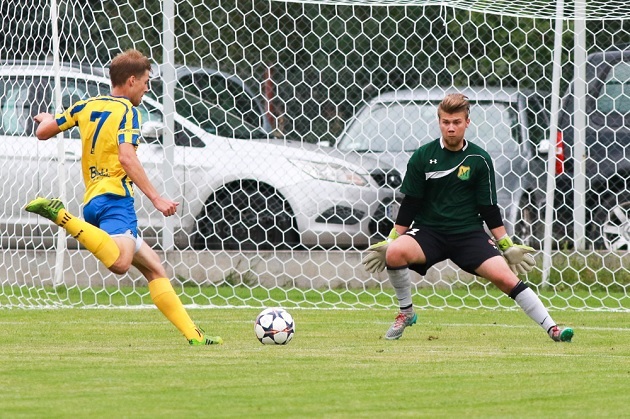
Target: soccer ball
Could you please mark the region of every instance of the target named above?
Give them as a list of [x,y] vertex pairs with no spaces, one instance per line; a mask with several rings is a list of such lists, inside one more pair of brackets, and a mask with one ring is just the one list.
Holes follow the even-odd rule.
[[291,315],[285,310],[281,308],[267,308],[258,315],[255,321],[254,330],[257,338],[262,344],[273,345],[284,345],[290,342],[293,337],[295,329],[295,323]]

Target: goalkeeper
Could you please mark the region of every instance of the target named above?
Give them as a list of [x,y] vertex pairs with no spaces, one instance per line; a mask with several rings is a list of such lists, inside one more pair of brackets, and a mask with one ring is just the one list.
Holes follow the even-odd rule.
[[[388,340],[400,339],[406,327],[416,324],[417,316],[413,309],[409,268],[424,276],[430,267],[449,258],[464,271],[487,279],[515,301],[529,317],[542,327],[554,341],[571,342],[574,330],[558,328],[539,298],[517,275],[531,271],[535,265],[532,248],[514,244],[507,234],[497,203],[494,167],[489,154],[480,147],[464,139],[464,134],[470,123],[470,105],[465,95],[454,93],[446,96],[439,105],[437,111],[441,137],[419,148],[410,159],[401,188],[404,195],[396,223],[387,240],[371,246],[363,264],[368,272],[377,273],[386,269],[400,306],[400,312],[385,335]],[[484,220],[496,240],[496,244],[488,236],[483,227]]]

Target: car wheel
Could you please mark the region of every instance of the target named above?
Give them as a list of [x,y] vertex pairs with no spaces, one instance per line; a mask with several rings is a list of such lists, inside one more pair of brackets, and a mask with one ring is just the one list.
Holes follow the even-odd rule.
[[601,227],[601,231],[605,248],[608,250],[616,251],[621,250],[630,250],[630,201],[627,201],[614,206],[608,213],[607,219]]
[[[603,229],[605,225],[608,225],[611,214],[614,218],[613,211],[629,199],[625,199],[613,192],[608,191],[600,193],[599,198],[591,202],[586,202],[586,207],[592,209],[586,213],[586,226],[585,233],[587,241],[593,250],[602,250],[608,248],[606,242]],[[611,237],[615,233],[610,233]]]
[[[541,249],[544,236],[544,213],[535,202],[532,202],[532,197],[524,193],[520,203],[520,217],[517,222],[515,229],[515,236],[520,240],[522,244],[533,247],[535,249]],[[539,204],[544,206],[544,203]]]
[[294,226],[294,217],[287,201],[270,187],[254,183],[241,182],[239,185],[219,191],[209,200],[197,222],[197,232],[193,245],[195,249],[256,250],[288,249],[296,247],[299,242],[299,235]]

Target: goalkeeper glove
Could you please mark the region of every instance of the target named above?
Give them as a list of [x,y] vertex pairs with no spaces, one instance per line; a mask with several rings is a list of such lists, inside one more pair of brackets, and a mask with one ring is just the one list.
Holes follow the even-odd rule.
[[529,272],[533,269],[536,264],[534,257],[530,254],[536,251],[531,247],[523,245],[515,245],[507,234],[499,239],[497,243],[499,248],[513,273],[517,275]]
[[364,266],[366,271],[372,273],[379,273],[386,269],[386,254],[389,243],[398,238],[401,235],[393,227],[386,240],[377,243],[372,245],[368,248],[369,253],[363,258],[362,263]]

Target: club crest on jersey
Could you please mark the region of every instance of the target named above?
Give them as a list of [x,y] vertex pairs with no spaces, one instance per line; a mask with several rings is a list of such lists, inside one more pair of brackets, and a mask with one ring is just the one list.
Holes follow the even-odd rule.
[[469,180],[470,176],[470,167],[468,166],[460,166],[459,168],[458,175],[457,175],[459,179],[464,180]]

